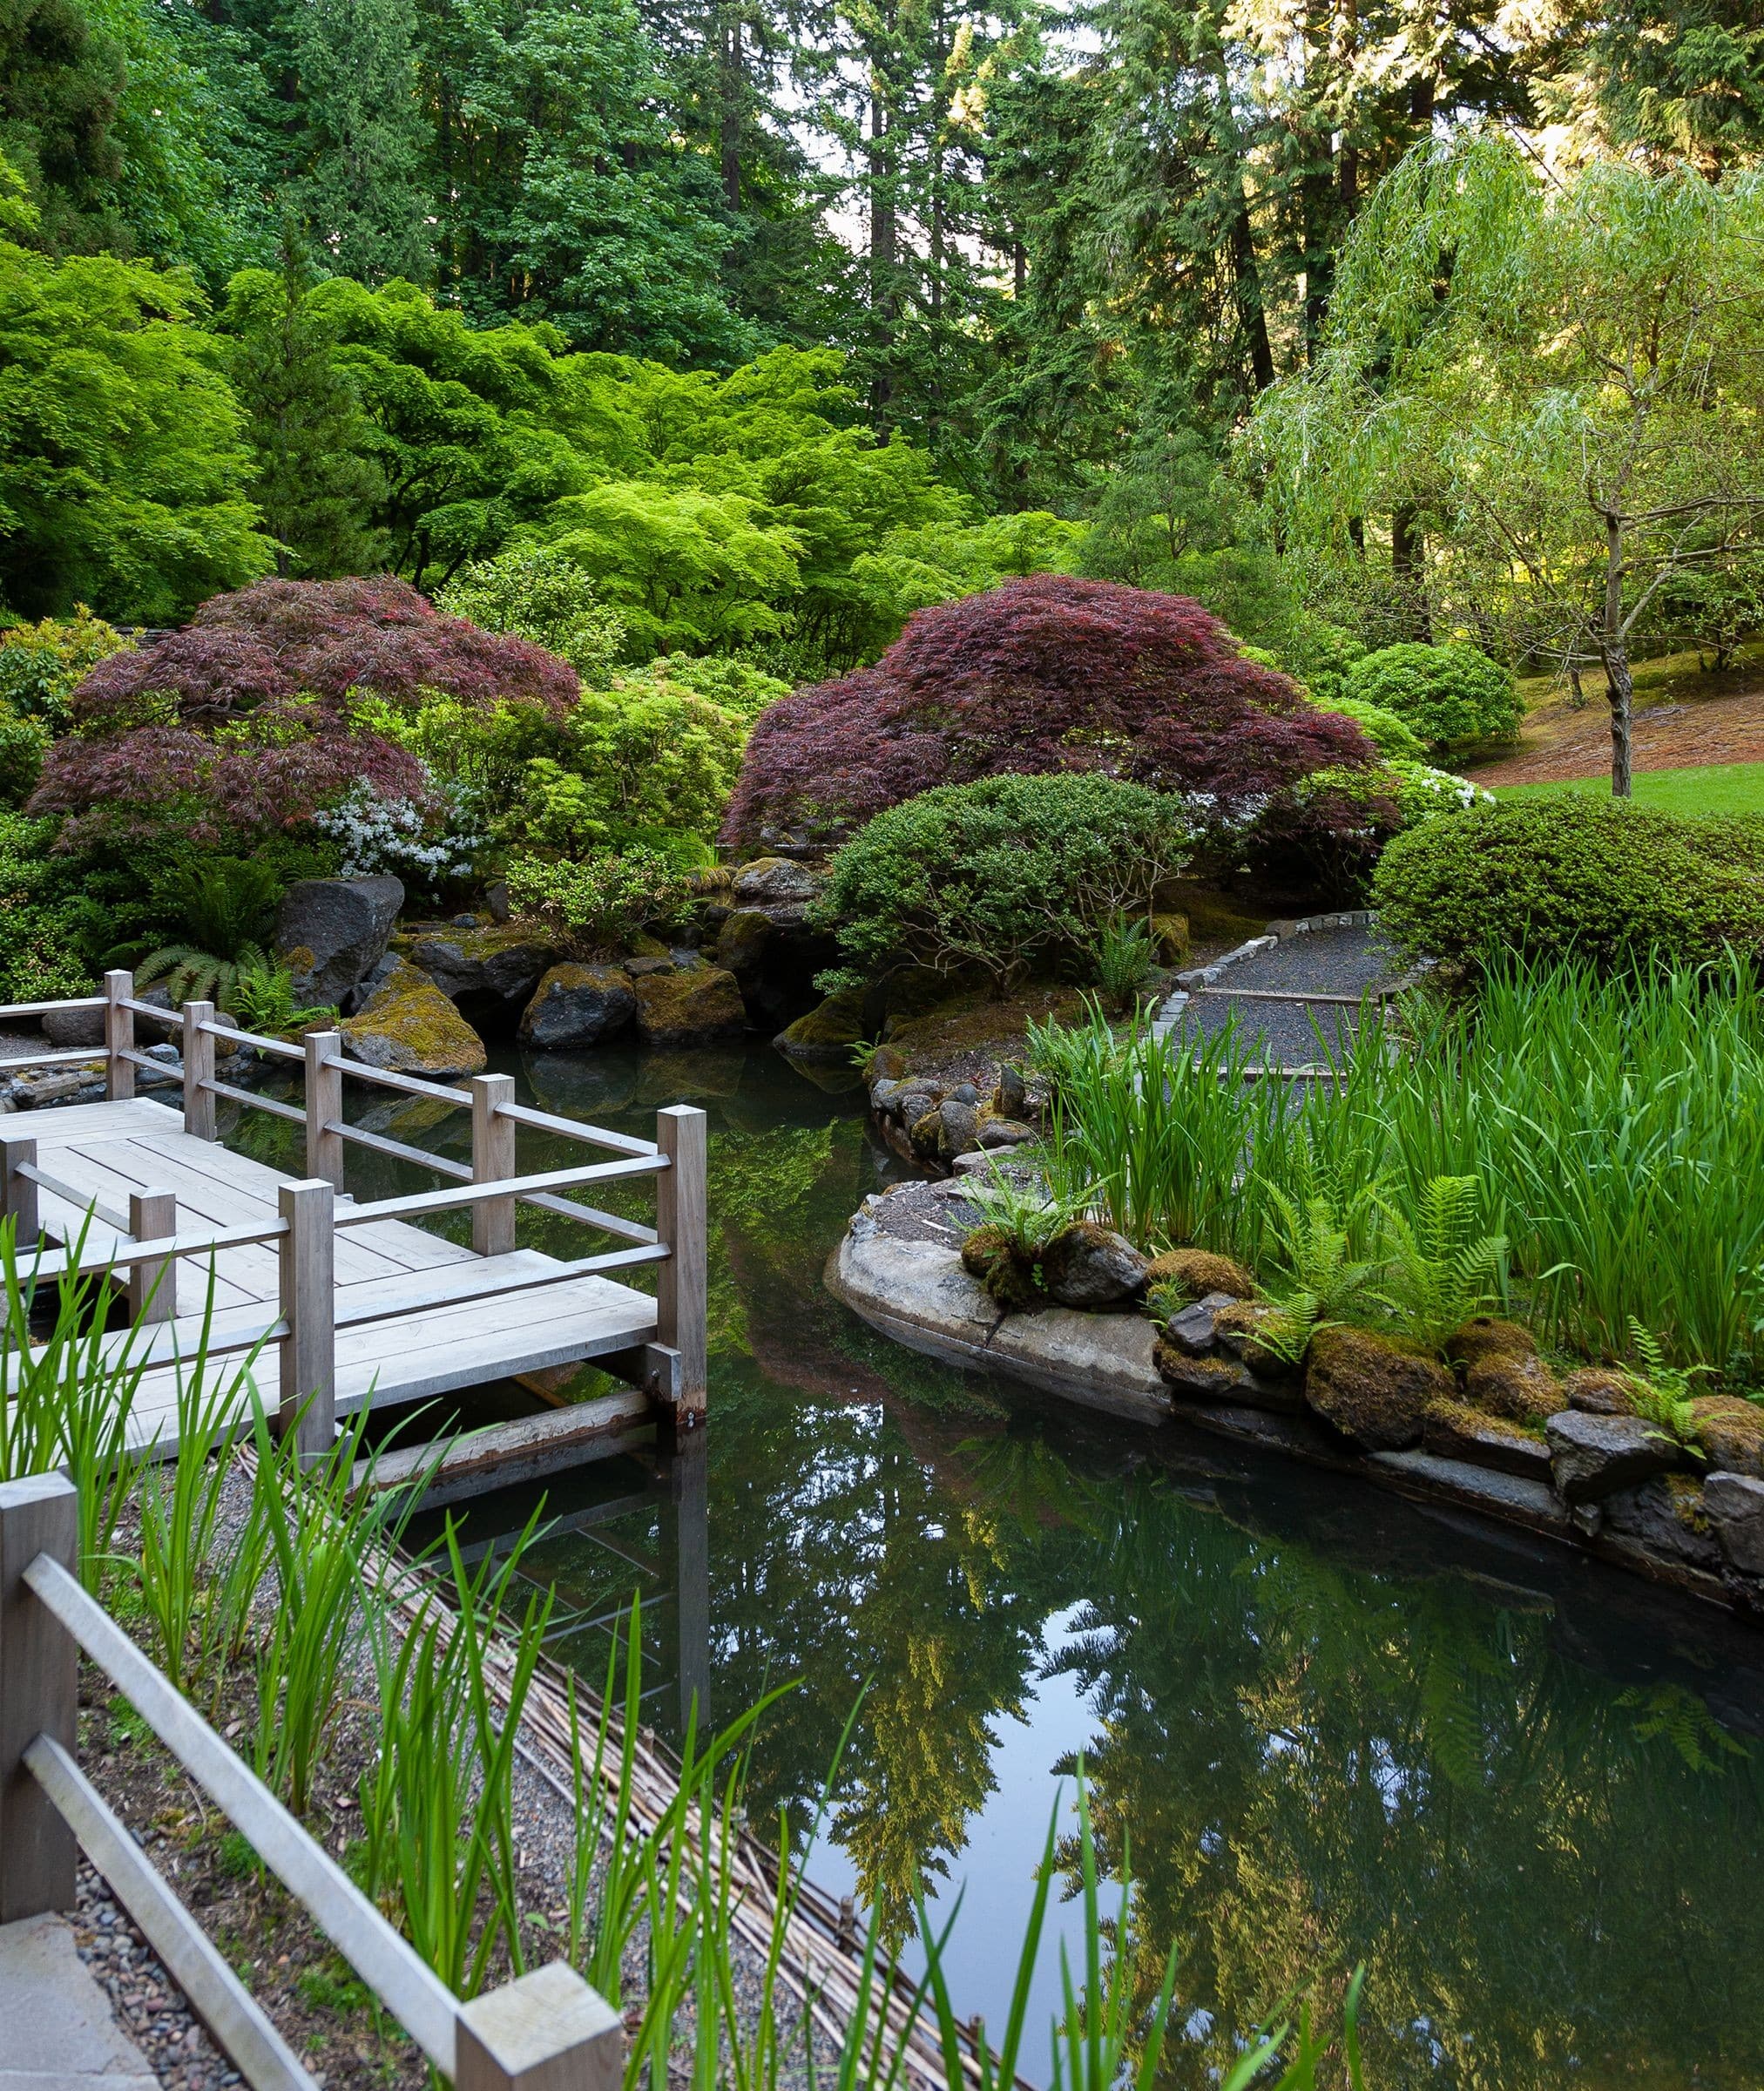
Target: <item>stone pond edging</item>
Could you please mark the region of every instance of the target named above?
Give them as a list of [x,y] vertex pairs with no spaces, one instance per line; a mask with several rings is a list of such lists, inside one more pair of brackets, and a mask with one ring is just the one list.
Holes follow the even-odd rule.
[[963,1264],[960,1179],[899,1185],[868,1198],[825,1266],[828,1292],[872,1327],[904,1347],[955,1368],[996,1375],[1099,1413],[1152,1428],[1181,1424],[1341,1474],[1351,1474],[1441,1512],[1497,1519],[1764,1623],[1764,1476],[1722,1468],[1721,1438],[1700,1463],[1636,1417],[1569,1406],[1550,1417],[1541,1440],[1452,1402],[1420,1442],[1384,1447],[1358,1443],[1301,1399],[1296,1387],[1260,1383],[1210,1326],[1224,1296],[1184,1310],[1198,1321],[1183,1349],[1197,1365],[1192,1386],[1172,1384],[1157,1326],[1142,1312],[1088,1312],[1054,1305],[1007,1313]]

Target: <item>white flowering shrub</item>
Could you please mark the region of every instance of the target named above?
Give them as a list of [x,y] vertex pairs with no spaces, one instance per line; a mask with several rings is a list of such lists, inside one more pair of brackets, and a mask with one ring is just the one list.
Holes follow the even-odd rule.
[[485,838],[470,829],[450,790],[437,786],[430,803],[382,796],[370,782],[359,782],[336,804],[314,815],[312,824],[340,846],[341,876],[351,877],[393,873],[420,887],[435,888],[449,880],[470,877]]

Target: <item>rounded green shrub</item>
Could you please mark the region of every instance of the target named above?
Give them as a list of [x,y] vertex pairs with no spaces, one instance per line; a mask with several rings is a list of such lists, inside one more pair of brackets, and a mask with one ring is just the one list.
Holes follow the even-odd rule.
[[1524,714],[1512,678],[1505,668],[1473,646],[1456,642],[1438,646],[1403,642],[1359,658],[1347,671],[1345,695],[1354,702],[1396,714],[1430,747],[1443,750],[1515,737]]
[[1547,960],[1571,954],[1608,971],[1640,968],[1655,958],[1688,963],[1717,957],[1730,947],[1751,955],[1764,951],[1764,820],[1739,816],[1693,820],[1623,802],[1572,795],[1484,803],[1454,819],[1424,822],[1390,841],[1375,876],[1372,897],[1384,936],[1409,958],[1433,958],[1463,975],[1475,975],[1492,954]]
[[1157,888],[1184,868],[1193,829],[1181,802],[1141,786],[1087,773],[997,776],[932,789],[879,814],[838,852],[816,917],[836,927],[845,958],[868,973],[907,961],[950,972],[971,966],[1002,982],[1090,957],[1100,930],[1117,918],[1149,915]]
[[1427,744],[1402,715],[1380,705],[1362,701],[1342,695],[1322,707],[1345,717],[1361,728],[1382,755],[1413,761],[1423,761],[1427,752]]

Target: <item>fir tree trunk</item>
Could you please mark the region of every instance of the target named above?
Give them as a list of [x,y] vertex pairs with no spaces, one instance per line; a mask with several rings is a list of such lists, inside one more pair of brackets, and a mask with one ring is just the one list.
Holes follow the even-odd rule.
[[1606,576],[1598,645],[1606,680],[1611,722],[1612,796],[1625,799],[1632,797],[1632,680],[1622,619],[1622,587],[1624,570],[1624,526],[1622,516],[1607,511],[1604,518],[1607,550]]
[[740,211],[741,201],[740,139],[745,85],[745,64],[740,17],[725,10],[720,22],[719,59],[719,118],[720,178],[725,206],[733,213]]

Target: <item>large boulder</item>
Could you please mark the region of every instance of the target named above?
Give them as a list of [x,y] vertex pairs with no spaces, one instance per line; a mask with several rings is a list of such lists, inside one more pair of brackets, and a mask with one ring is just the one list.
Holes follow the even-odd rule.
[[1698,1442],[1705,1452],[1710,1468],[1764,1477],[1764,1407],[1737,1396],[1712,1395],[1696,1397],[1691,1404]]
[[293,973],[297,1001],[341,1006],[347,996],[373,971],[384,956],[404,897],[403,883],[394,876],[301,880],[287,889],[278,910],[274,937],[274,949]]
[[[47,1040],[58,1049],[76,1049],[103,1046],[105,1039],[105,1011],[100,1008],[84,1009],[51,1009],[40,1018],[41,1028]],[[157,985],[136,991],[134,999],[168,1011],[172,1007],[171,994],[164,985]],[[137,1025],[137,1043],[141,1050],[148,1050],[168,1036],[163,1028],[148,1022],[145,1025]]]
[[415,929],[395,938],[391,948],[423,972],[475,1023],[510,1025],[519,1018],[544,976],[560,957],[557,942],[530,924],[511,924]]
[[368,1066],[425,1075],[454,1077],[483,1072],[488,1059],[483,1043],[451,1002],[429,978],[401,958],[389,960],[360,1012],[341,1022],[346,1050]]
[[1633,1490],[1619,1492],[1604,1501],[1603,1533],[1636,1542],[1655,1559],[1681,1562],[1712,1573],[1720,1569],[1722,1554],[1705,1508],[1703,1486],[1687,1475],[1657,1476]]
[[520,1043],[537,1052],[576,1051],[606,1043],[628,1030],[637,1013],[637,998],[631,975],[617,965],[565,963],[551,966],[540,978],[522,1016],[519,1027]]
[[1189,1298],[1200,1299],[1220,1293],[1233,1300],[1251,1298],[1255,1291],[1254,1277],[1243,1266],[1229,1257],[1193,1248],[1185,1248],[1165,1252],[1147,1265],[1146,1280],[1148,1289],[1167,1288]]
[[1637,1416],[1601,1415],[1570,1409],[1550,1418],[1545,1425],[1555,1486],[1571,1506],[1594,1503],[1686,1464],[1686,1453],[1663,1430]]
[[767,857],[754,860],[741,868],[734,880],[733,895],[736,909],[763,911],[775,926],[791,926],[803,923],[808,905],[818,895],[825,881],[825,873],[788,858]]
[[1050,1297],[1059,1305],[1083,1310],[1116,1306],[1136,1296],[1144,1288],[1146,1261],[1125,1237],[1094,1221],[1079,1221],[1064,1229],[1044,1246],[1040,1260],[1041,1276]]
[[1397,1451],[1420,1444],[1428,1411],[1437,1402],[1450,1400],[1456,1391],[1450,1373],[1435,1359],[1403,1349],[1390,1340],[1369,1330],[1342,1327],[1320,1330],[1312,1339],[1308,1356],[1304,1391],[1307,1404],[1345,1435],[1369,1451]]
[[1486,1355],[1469,1364],[1464,1376],[1465,1397],[1470,1405],[1490,1415],[1520,1424],[1540,1424],[1551,1416],[1569,1408],[1569,1401],[1559,1382],[1541,1358],[1531,1352]]
[[720,967],[703,966],[687,971],[670,970],[646,973],[634,982],[637,1028],[645,1043],[652,1046],[682,1046],[740,1037],[747,1029],[747,1015],[739,986],[733,974]]
[[851,1064],[852,1049],[862,1037],[862,989],[843,990],[828,997],[814,1008],[794,1020],[774,1039],[774,1047],[787,1057],[801,1061]]
[[1429,1454],[1548,1482],[1551,1472],[1546,1444],[1515,1422],[1463,1404],[1444,1400],[1429,1407],[1424,1418],[1423,1445]]
[[1753,1475],[1721,1472],[1709,1474],[1702,1490],[1702,1512],[1724,1556],[1734,1567],[1749,1575],[1764,1575],[1764,1481]]

